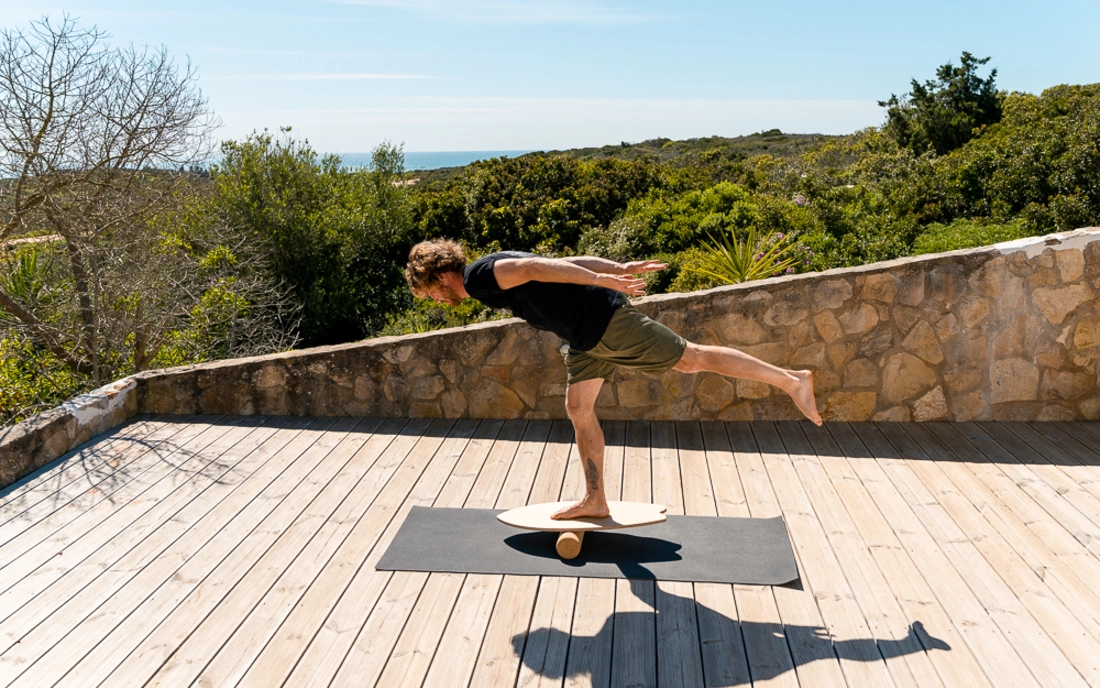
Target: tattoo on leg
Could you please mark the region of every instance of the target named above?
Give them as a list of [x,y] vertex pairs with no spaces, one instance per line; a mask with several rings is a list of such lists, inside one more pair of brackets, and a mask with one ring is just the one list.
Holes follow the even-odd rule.
[[599,492],[599,474],[593,459],[587,459],[586,462],[585,474],[589,491],[592,492]]

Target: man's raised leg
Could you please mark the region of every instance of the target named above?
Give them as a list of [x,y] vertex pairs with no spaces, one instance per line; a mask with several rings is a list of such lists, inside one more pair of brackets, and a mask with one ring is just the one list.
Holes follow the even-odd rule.
[[586,494],[581,501],[552,515],[553,519],[566,519],[582,517],[606,517],[609,511],[603,486],[604,437],[594,410],[595,402],[603,383],[602,377],[568,385],[566,392],[566,410],[575,430],[578,453],[585,478]]
[[813,376],[809,370],[796,371],[783,369],[755,358],[741,351],[727,347],[699,345],[689,342],[681,359],[673,369],[687,373],[714,372],[727,376],[764,382],[777,387],[788,393],[802,413],[815,424],[821,425],[822,421],[816,406],[813,390]]

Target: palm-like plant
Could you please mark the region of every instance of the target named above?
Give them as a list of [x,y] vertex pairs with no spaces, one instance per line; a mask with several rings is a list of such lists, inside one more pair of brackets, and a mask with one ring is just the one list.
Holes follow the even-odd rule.
[[769,277],[786,272],[800,262],[800,257],[789,255],[796,246],[783,235],[771,231],[758,241],[755,228],[750,226],[745,237],[742,241],[733,229],[716,239],[712,234],[698,258],[699,265],[686,268],[693,272],[711,277],[725,284],[735,284]]

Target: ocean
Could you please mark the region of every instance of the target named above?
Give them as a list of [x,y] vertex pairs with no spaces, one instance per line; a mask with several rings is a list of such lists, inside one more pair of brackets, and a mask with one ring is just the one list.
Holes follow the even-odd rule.
[[[404,153],[405,165],[406,170],[412,171],[464,166],[479,160],[484,160],[501,156],[514,157],[530,152],[526,150],[512,150],[508,151],[454,151],[432,152],[414,152],[408,151]],[[371,153],[338,153],[344,168],[351,168],[368,166],[371,161]]]

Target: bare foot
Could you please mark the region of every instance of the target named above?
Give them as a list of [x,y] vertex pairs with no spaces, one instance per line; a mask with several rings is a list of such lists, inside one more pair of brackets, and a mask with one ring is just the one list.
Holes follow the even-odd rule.
[[566,520],[580,518],[603,518],[608,516],[610,512],[605,499],[599,497],[586,496],[584,499],[568,507],[561,509],[550,516],[555,520]]
[[791,371],[793,375],[799,378],[799,385],[789,393],[799,409],[807,418],[817,425],[822,425],[822,420],[817,409],[813,389],[813,375],[811,371],[803,370],[801,371]]

